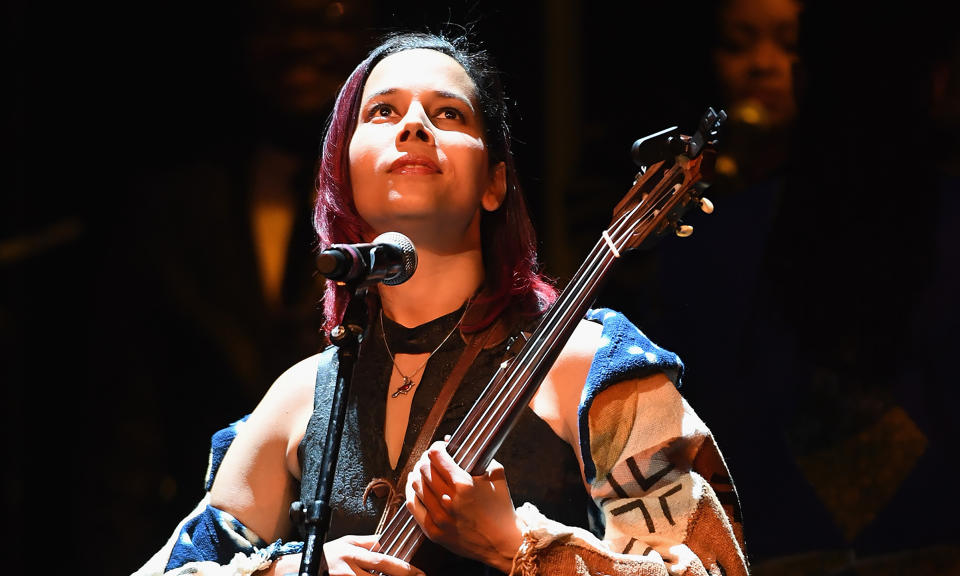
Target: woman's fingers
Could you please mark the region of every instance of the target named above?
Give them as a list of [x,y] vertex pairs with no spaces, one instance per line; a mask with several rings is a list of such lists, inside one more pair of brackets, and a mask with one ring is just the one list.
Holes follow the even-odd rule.
[[350,535],[329,542],[324,545],[324,551],[330,576],[354,576],[378,573],[387,576],[423,576],[422,572],[414,566],[402,560],[370,550],[376,545],[379,538],[375,535],[366,535],[362,536]]
[[450,512],[451,501],[450,496],[444,493],[442,488],[435,483],[427,482],[426,477],[430,474],[429,463],[421,463],[412,470],[409,476],[405,492],[407,509],[422,528],[428,537],[435,538],[443,528],[454,522]]
[[359,555],[356,560],[356,565],[361,569],[367,572],[386,575],[384,576],[422,576],[422,572],[410,564],[402,560],[386,555],[374,552],[367,551],[367,553]]
[[446,450],[447,443],[442,441],[437,441],[429,448],[424,455],[424,459],[428,460],[432,466],[434,472],[433,479],[441,480],[448,486],[455,486],[459,484],[468,485],[471,483],[472,477],[455,462],[453,458]]
[[341,539],[350,544],[370,550],[378,543],[379,536],[375,535],[351,535],[343,536]]

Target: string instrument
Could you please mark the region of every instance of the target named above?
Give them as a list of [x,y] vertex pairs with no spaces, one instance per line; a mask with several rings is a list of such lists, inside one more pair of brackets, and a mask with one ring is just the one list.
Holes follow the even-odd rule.
[[[673,127],[636,141],[632,150],[634,160],[641,168],[630,190],[615,207],[612,221],[554,305],[543,317],[518,354],[498,370],[448,442],[447,450],[457,464],[472,475],[482,474],[554,363],[564,345],[594,300],[602,281],[620,256],[627,251],[648,246],[671,232],[683,237],[692,234],[692,227],[682,223],[681,218],[691,207],[698,206],[706,213],[712,212],[713,206],[702,194],[712,176],[717,131],[726,117],[725,112],[708,109],[693,136],[683,136]],[[379,539],[379,552],[409,561],[426,537],[406,507],[401,507],[387,523]]]

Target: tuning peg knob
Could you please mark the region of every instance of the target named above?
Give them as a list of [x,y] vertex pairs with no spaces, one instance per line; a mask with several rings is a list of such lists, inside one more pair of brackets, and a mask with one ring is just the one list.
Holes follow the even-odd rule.
[[700,207],[702,211],[707,214],[712,214],[714,210],[714,205],[708,198],[704,197],[700,199]]
[[676,229],[676,236],[683,238],[691,236],[693,233],[693,226],[689,225],[679,225]]

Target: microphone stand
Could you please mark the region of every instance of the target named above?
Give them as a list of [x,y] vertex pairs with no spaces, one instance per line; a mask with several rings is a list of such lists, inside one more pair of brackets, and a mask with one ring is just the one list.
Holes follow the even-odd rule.
[[329,527],[330,517],[330,499],[339,452],[351,380],[360,342],[366,330],[368,315],[366,300],[367,288],[358,288],[359,281],[346,284],[354,293],[346,309],[342,323],[330,331],[330,339],[338,348],[338,373],[331,406],[315,499],[308,503],[298,501],[293,503],[290,510],[291,518],[305,526],[305,537],[299,576],[317,576],[321,569],[323,576],[329,576],[328,564],[323,553],[323,547]]

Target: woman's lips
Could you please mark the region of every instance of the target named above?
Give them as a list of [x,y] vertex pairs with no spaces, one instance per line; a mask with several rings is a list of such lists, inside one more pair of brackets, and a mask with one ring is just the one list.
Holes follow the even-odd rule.
[[392,163],[388,171],[395,174],[407,174],[416,175],[441,173],[439,166],[434,162],[428,158],[412,156],[405,156],[398,159]]

